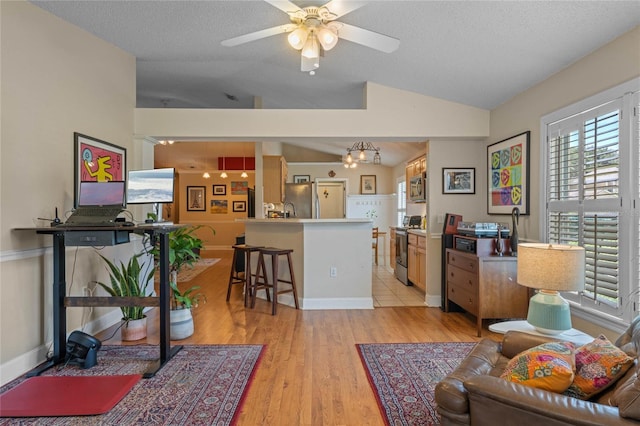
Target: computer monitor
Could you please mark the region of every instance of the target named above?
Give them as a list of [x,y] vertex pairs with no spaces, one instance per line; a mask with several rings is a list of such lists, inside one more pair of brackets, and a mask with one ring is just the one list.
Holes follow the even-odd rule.
[[81,207],[118,206],[123,207],[125,206],[125,182],[121,181],[109,181],[105,182],[89,181],[82,181],[80,184],[78,206]]
[[174,200],[174,178],[175,172],[174,168],[160,168],[162,169],[134,170],[128,172],[127,187],[127,204],[145,204],[172,203]]

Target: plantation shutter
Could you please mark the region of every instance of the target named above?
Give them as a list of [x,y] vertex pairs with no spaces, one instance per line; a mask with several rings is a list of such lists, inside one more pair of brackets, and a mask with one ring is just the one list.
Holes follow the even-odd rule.
[[584,292],[568,293],[566,297],[582,304],[588,302],[598,304],[600,309],[612,314],[619,314],[621,305],[619,281],[619,227],[620,205],[619,199],[620,185],[620,101],[614,101],[577,115],[559,121],[548,126],[547,167],[547,238],[550,243],[577,245],[585,248],[586,264]]

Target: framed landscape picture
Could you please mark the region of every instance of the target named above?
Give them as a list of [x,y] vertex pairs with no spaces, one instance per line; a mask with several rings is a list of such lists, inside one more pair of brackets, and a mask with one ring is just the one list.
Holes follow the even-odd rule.
[[226,185],[218,185],[214,184],[213,186],[212,184],[213,191],[213,195],[226,195]]
[[488,214],[511,214],[514,207],[518,207],[522,214],[529,215],[529,180],[530,176],[529,167],[530,137],[530,130],[493,144],[487,147],[488,193]]
[[245,212],[246,210],[246,201],[233,201],[232,208],[233,208],[233,212]]

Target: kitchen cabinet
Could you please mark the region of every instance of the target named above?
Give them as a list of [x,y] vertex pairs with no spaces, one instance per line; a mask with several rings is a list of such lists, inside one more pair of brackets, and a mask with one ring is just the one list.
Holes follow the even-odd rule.
[[407,276],[409,281],[416,287],[426,293],[426,236],[414,234],[410,232],[408,235],[408,256]]
[[426,173],[426,156],[422,156],[408,162],[406,168],[406,174],[407,196],[407,200],[409,200],[409,192],[408,188],[410,180],[412,177]]
[[285,186],[287,179],[288,170],[286,160],[281,156],[263,156],[263,185],[264,189],[263,196],[264,202],[271,203],[280,203],[284,202],[285,192]]
[[389,264],[391,268],[395,270],[396,262],[396,231],[394,227],[391,227],[389,233],[390,237],[389,242],[390,247],[389,254],[390,252]]
[[447,313],[452,302],[477,318],[477,336],[481,337],[482,319],[526,318],[528,307],[528,289],[517,284],[516,274],[517,266],[517,258],[513,257],[488,255],[482,256],[453,249],[446,249],[446,273]]

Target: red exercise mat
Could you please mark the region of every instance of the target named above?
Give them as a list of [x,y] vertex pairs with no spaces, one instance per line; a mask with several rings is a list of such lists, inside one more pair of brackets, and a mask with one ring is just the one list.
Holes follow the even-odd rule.
[[116,405],[132,388],[141,379],[141,375],[121,375],[119,376],[39,376],[30,378],[11,389],[0,395],[0,417],[24,417],[94,415],[106,413]]

